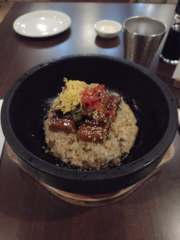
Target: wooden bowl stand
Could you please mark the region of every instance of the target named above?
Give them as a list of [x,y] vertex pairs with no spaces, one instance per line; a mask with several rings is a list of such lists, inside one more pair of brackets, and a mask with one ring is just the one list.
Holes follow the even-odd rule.
[[134,191],[143,184],[145,184],[146,183],[148,179],[152,178],[165,164],[171,160],[174,155],[175,151],[173,145],[171,145],[167,152],[165,154],[160,163],[152,173],[147,176],[147,177],[140,181],[135,184],[128,187],[120,190],[116,192],[108,194],[86,195],[77,194],[64,191],[60,189],[55,188],[42,181],[41,181],[33,175],[26,169],[24,167],[18,159],[17,155],[15,154],[8,144],[5,145],[5,150],[7,153],[9,158],[21,168],[19,169],[21,169],[27,173],[32,177],[49,192],[64,201],[72,204],[84,206],[100,206],[104,205],[118,201]]

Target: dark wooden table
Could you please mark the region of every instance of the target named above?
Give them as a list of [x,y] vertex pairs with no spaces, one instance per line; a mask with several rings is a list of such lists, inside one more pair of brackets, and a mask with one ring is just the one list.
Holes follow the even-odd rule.
[[[135,192],[119,202],[113,205],[97,208],[86,208],[74,206],[65,203],[50,194],[25,174],[12,162],[8,158],[6,151],[4,151],[1,159],[0,172],[0,239],[5,240],[54,239],[62,239],[66,240],[71,239],[102,240],[106,239],[141,240],[180,240],[180,160],[179,137],[177,136],[174,142],[176,153],[173,159],[153,178]],[[19,76],[24,72],[36,64],[66,55],[81,53],[92,53],[112,55],[116,57],[123,57],[123,43],[121,34],[119,40],[103,41],[97,38],[93,29],[93,24],[98,20],[104,18],[110,18],[121,21],[130,16],[135,15],[146,15],[156,17],[164,21],[169,25],[174,9],[174,5],[129,4],[112,4],[52,3],[17,3],[12,9],[4,21],[0,26],[0,95],[3,96]],[[70,31],[56,37],[42,40],[33,40],[20,37],[15,34],[12,29],[12,23],[16,17],[26,12],[39,9],[55,9],[66,11],[72,18],[72,27]],[[176,96],[180,96],[180,91],[172,87],[172,81],[171,77],[173,68],[161,63],[158,68],[158,73],[161,77],[171,88]]]

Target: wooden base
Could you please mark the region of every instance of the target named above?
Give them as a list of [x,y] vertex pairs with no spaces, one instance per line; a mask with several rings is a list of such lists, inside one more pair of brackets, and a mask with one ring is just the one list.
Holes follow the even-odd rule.
[[17,156],[12,150],[9,145],[6,144],[5,150],[6,150],[8,155],[10,159],[18,165],[22,170],[26,172],[32,177],[40,184],[49,192],[66,202],[77,205],[86,206],[101,206],[118,201],[134,191],[140,186],[146,182],[149,179],[165,164],[170,161],[174,155],[175,151],[173,145],[170,146],[170,147],[164,156],[162,160],[155,170],[144,179],[135,184],[128,187],[120,190],[116,192],[108,194],[87,195],[85,195],[77,194],[64,191],[53,187],[44,182],[40,181],[22,166],[21,162],[19,161]]

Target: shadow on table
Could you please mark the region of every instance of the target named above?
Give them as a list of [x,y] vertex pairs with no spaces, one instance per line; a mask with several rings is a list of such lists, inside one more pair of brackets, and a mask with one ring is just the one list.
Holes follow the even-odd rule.
[[100,37],[97,36],[95,39],[95,43],[98,47],[103,48],[113,48],[118,46],[119,44],[120,46],[120,38],[118,37],[110,39],[104,39]]
[[71,30],[69,29],[63,33],[54,36],[43,38],[30,38],[22,36],[17,35],[19,34],[13,33],[16,34],[16,38],[20,41],[21,45],[23,45],[27,47],[32,47],[36,49],[48,48],[53,47],[64,42],[69,39],[71,34]]

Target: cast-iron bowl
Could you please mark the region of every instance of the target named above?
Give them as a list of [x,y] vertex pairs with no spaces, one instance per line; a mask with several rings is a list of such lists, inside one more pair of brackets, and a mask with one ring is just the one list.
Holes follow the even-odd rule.
[[[16,83],[6,96],[2,108],[2,126],[6,139],[8,143],[20,159],[21,163],[35,176],[52,186],[57,187],[63,190],[76,193],[90,194],[107,193],[114,192],[135,183],[149,174],[157,165],[172,142],[177,129],[177,118],[176,103],[175,99],[166,85],[159,79],[155,76],[139,66],[128,62],[104,56],[73,56],[71,57],[64,57],[59,60],[39,65],[23,75]],[[43,148],[44,144],[44,135],[42,126],[43,118],[47,110],[47,105],[48,100],[56,96],[63,83],[63,77],[83,80],[87,82],[93,82],[104,83],[108,88],[122,93],[125,97],[126,101],[130,104],[138,119],[138,123],[140,130],[135,145],[128,156],[126,157],[121,165],[117,167],[109,167],[98,171],[94,170],[85,171],[80,169],[72,168],[64,164],[46,153]]]

